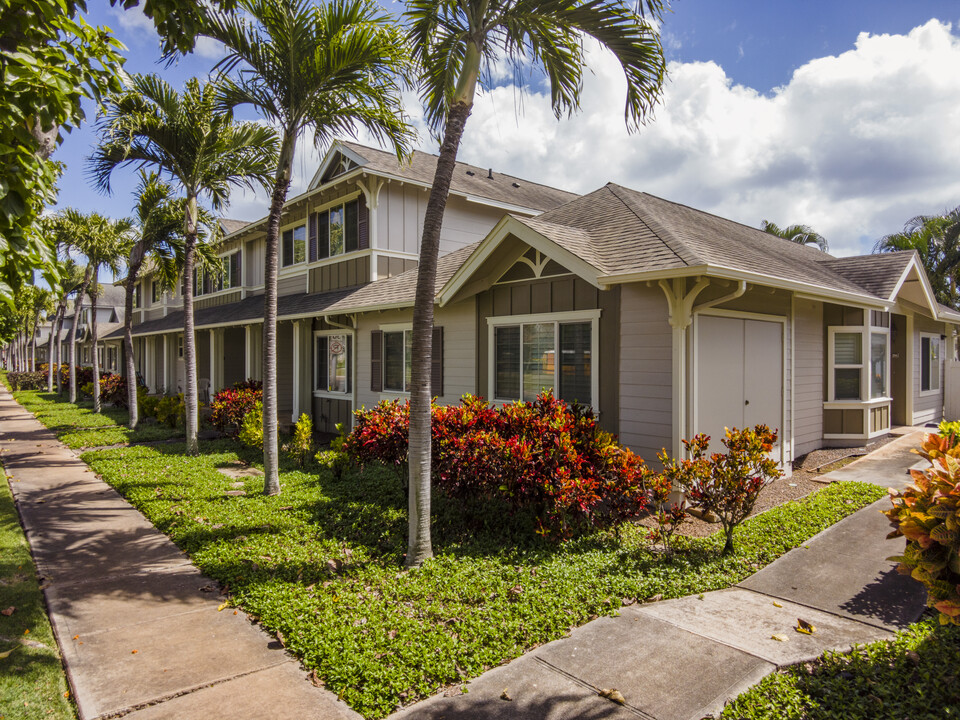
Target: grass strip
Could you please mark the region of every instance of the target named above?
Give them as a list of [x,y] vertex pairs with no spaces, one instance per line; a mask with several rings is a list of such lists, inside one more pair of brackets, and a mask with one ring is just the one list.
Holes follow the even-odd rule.
[[960,717],[960,627],[940,625],[936,618],[928,617],[898,633],[894,639],[856,646],[850,653],[826,652],[815,662],[791,667],[769,676],[728,704],[722,715],[723,720],[874,720],[878,718],[908,718],[912,720],[941,720]]
[[58,649],[49,621],[27,542],[21,529],[9,486],[5,478],[0,483],[0,610],[15,609],[9,616],[0,613],[0,656],[10,652],[6,657],[0,657],[0,717],[4,720],[33,720],[40,717],[61,720],[74,719],[76,715],[71,701]]
[[246,478],[241,497],[226,496],[233,482],[216,469],[240,461],[254,462],[257,455],[228,440],[202,443],[200,456],[185,457],[183,444],[132,447],[85,453],[84,460],[187,552],[203,572],[227,585],[234,603],[254,615],[333,690],[365,717],[376,718],[512,659],[600,615],[616,613],[622,605],[660,594],[667,599],[731,586],[850,513],[885,495],[883,488],[859,483],[834,483],[800,501],[788,503],[749,520],[736,532],[737,553],[721,557],[722,537],[676,539],[676,551],[667,557],[647,544],[645,527],[627,526],[618,534],[598,533],[559,545],[536,536],[532,518],[495,503],[451,501],[438,494],[433,501],[434,558],[414,573],[400,570],[406,542],[406,495],[394,473],[377,468],[347,472],[340,481],[316,466],[305,471],[288,462],[282,468],[280,497],[263,497],[261,478]]

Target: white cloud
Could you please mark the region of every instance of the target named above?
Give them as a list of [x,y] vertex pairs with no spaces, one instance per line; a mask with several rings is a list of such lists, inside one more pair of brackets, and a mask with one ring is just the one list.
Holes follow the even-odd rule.
[[202,58],[214,60],[219,60],[225,56],[226,52],[224,45],[218,41],[205,36],[201,36],[197,38],[194,53],[198,56]]
[[[512,84],[501,85],[479,98],[467,124],[460,160],[577,192],[589,192],[611,181],[755,226],[765,218],[781,224],[806,223],[828,238],[833,254],[868,253],[875,238],[900,229],[907,218],[960,205],[960,146],[955,137],[960,118],[960,42],[950,25],[933,20],[905,35],[859,35],[853,49],[838,56],[815,59],[796,70],[790,82],[767,95],[734,83],[716,63],[671,63],[663,101],[652,120],[636,135],[626,133],[623,118],[624,81],[616,60],[598,49],[590,51],[580,114],[557,122],[545,93],[519,94]],[[290,198],[303,191],[318,166],[319,156],[309,139],[300,143]],[[236,196],[230,215],[251,220],[265,215],[266,194]],[[417,94],[408,92],[403,103],[420,133],[422,150],[438,151],[425,128]]]

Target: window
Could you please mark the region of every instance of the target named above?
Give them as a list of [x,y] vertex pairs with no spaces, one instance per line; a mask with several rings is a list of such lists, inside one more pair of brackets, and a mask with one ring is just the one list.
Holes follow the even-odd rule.
[[938,392],[940,388],[940,367],[941,337],[936,335],[921,334],[920,368],[921,372],[921,392]]
[[318,255],[321,259],[359,250],[359,200],[354,200],[330,208],[317,214],[317,243]]
[[241,264],[241,254],[239,250],[221,258],[223,265],[223,272],[218,289],[228,289],[242,287]]
[[141,292],[141,286],[139,283],[134,286],[133,301],[133,308],[140,308],[142,303]]
[[352,388],[352,336],[347,334],[317,334],[315,344],[315,372],[314,389],[319,392],[340,393],[349,393]]
[[498,400],[514,400],[533,401],[543,390],[553,390],[561,399],[589,406],[594,404],[593,344],[595,328],[593,320],[560,321],[538,318],[536,322],[494,325],[492,334],[493,396]]
[[862,328],[831,327],[830,332],[832,368],[832,400],[861,400],[861,377],[863,365]]
[[889,354],[888,350],[889,334],[885,332],[871,332],[870,361],[870,398],[875,399],[887,397],[888,361]]
[[408,392],[411,380],[412,360],[412,330],[383,332],[383,390],[390,392]]
[[177,358],[183,358],[184,354],[184,337],[182,333],[177,336]]
[[305,262],[307,250],[306,245],[306,227],[304,224],[282,232],[282,267],[286,267]]
[[156,303],[160,302],[161,294],[161,284],[156,280],[151,281],[152,293],[152,302]]

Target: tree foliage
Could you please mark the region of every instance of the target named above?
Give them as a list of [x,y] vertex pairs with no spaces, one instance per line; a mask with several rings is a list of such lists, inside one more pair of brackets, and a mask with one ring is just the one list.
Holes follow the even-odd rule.
[[792,225],[781,228],[776,223],[766,220],[762,220],[760,229],[769,234],[803,245],[814,245],[823,252],[827,252],[829,248],[827,240],[821,235],[807,225],[797,224]]
[[55,255],[44,233],[38,232],[37,221],[44,206],[55,200],[59,166],[49,158],[62,138],[60,133],[86,119],[80,102],[85,96],[99,102],[105,93],[118,88],[122,46],[105,28],[89,26],[80,14],[87,9],[83,0],[0,0],[0,191],[0,296],[10,302],[14,289],[32,278],[35,268],[45,272],[50,280],[56,281]]

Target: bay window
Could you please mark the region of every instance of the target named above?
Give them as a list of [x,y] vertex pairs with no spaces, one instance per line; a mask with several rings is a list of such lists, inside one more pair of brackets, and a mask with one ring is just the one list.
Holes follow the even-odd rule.
[[938,392],[940,388],[940,369],[941,339],[939,335],[921,333],[920,340],[921,345],[920,358],[920,369],[921,375],[920,392],[925,393],[931,393]]
[[829,349],[828,402],[880,400],[889,396],[889,331],[882,328],[866,328],[859,326],[829,327]]
[[542,391],[549,390],[565,401],[595,407],[598,383],[597,370],[594,366],[596,354],[598,312],[565,314],[561,316],[523,316],[512,318],[490,318],[491,330],[491,387],[493,398],[498,401],[533,401]]
[[889,333],[873,331],[870,336],[870,399],[884,398],[888,396],[888,381]]

